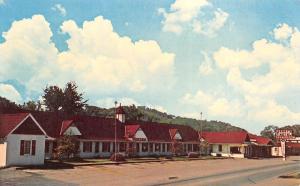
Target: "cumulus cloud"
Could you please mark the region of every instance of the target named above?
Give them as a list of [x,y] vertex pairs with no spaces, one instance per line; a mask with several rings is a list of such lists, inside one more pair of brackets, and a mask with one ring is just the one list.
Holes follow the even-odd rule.
[[197,106],[202,109],[200,110],[205,110],[209,115],[215,117],[215,116],[222,117],[240,117],[242,114],[243,110],[239,100],[235,99],[234,100],[230,100],[226,98],[219,95],[217,95],[209,94],[201,90],[198,90],[195,94],[187,93],[181,98],[181,103],[191,105]]
[[181,34],[185,27],[190,27],[194,32],[209,36],[215,36],[216,32],[223,27],[227,20],[229,14],[218,8],[209,12],[213,14],[212,17],[208,19],[209,15],[202,10],[206,7],[214,7],[208,0],[196,0],[192,1],[186,0],[176,0],[170,7],[169,11],[167,11],[163,8],[158,8],[158,13],[164,17],[164,19],[162,22],[163,26],[162,30],[166,32],[172,32],[176,34]]
[[285,23],[281,24],[278,24],[276,28],[274,28],[273,33],[274,34],[274,38],[278,40],[285,40],[289,38],[290,38],[294,31],[293,31],[294,29]]
[[[254,120],[262,122],[291,122],[293,123],[300,122],[300,113],[291,110],[285,105],[278,104],[277,97],[290,90],[300,90],[300,49],[300,34],[297,28],[293,28],[286,24],[280,24],[273,30],[275,41],[269,41],[264,38],[253,42],[251,50],[236,50],[222,47],[214,53],[214,59],[218,67],[227,71],[227,83],[243,96],[244,100],[243,107],[248,111],[247,118],[250,120]],[[246,78],[243,72],[249,72],[254,69],[256,72]],[[269,69],[264,73],[260,73],[257,69],[261,69],[265,68]]]
[[65,8],[60,4],[56,4],[51,8],[54,12],[55,11],[59,12],[62,16],[66,16],[67,14],[67,12]]
[[107,93],[111,94],[124,91],[130,92],[153,91],[159,91],[168,89],[172,86],[173,78],[173,66],[175,55],[172,53],[163,52],[157,42],[152,40],[141,40],[134,42],[128,36],[121,37],[118,33],[114,31],[110,21],[100,16],[90,21],[84,21],[82,27],[78,26],[75,21],[69,20],[62,23],[61,28],[61,33],[69,35],[67,42],[68,49],[60,53],[51,39],[52,33],[48,23],[42,15],[34,15],[32,18],[24,19],[14,22],[9,30],[3,34],[5,41],[0,44],[0,51],[1,55],[0,62],[1,66],[0,73],[0,81],[11,79],[15,79],[25,85],[28,90],[40,91],[48,84],[55,84],[62,85],[71,80],[77,82],[79,86],[88,94],[94,96],[100,96]]
[[20,94],[12,85],[8,84],[6,84],[0,83],[0,93],[1,97],[3,97],[7,99],[20,104],[22,100],[22,98]]

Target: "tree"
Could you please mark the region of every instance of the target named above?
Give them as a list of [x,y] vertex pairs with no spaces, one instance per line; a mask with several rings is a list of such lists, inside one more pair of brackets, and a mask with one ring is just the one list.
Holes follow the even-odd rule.
[[57,86],[52,86],[48,87],[48,85],[44,90],[43,101],[46,107],[49,111],[57,112],[58,111],[60,107],[62,107],[64,99],[64,93],[61,88],[60,88]]
[[60,159],[60,160],[65,158],[69,159],[71,156],[71,155],[75,156],[78,152],[78,146],[76,145],[77,141],[75,137],[67,135],[63,136],[61,136],[58,140],[58,145],[56,149],[56,154],[58,159]]
[[24,103],[22,107],[23,108],[27,110],[36,111],[42,111],[42,105],[40,101],[34,102],[36,101],[29,101],[25,103]]
[[75,82],[70,82],[66,84],[66,85],[63,92],[64,96],[63,104],[62,105],[63,111],[64,111],[68,114],[75,114],[81,112],[87,104],[86,105],[87,100],[84,100],[83,95],[83,93],[78,93],[77,89],[78,87]]
[[267,126],[262,130],[260,134],[261,134],[261,136],[269,138],[273,140],[274,142],[275,138],[275,132],[277,128],[278,130],[278,127],[273,125],[269,125]]

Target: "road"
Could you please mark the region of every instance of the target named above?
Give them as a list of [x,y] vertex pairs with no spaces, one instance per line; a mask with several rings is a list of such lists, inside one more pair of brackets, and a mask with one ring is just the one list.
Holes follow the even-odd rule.
[[298,162],[288,164],[280,165],[276,165],[265,167],[260,167],[256,168],[246,169],[235,171],[231,171],[218,174],[215,174],[207,176],[195,177],[187,179],[177,180],[179,181],[173,181],[157,184],[151,186],[180,185],[190,185],[188,186],[197,185],[209,186],[214,185],[226,186],[243,185],[265,185],[269,182],[273,184],[270,185],[281,185],[280,181],[285,182],[285,186],[288,184],[293,185],[298,185],[297,182],[300,184],[300,179],[299,181],[295,180],[278,180],[278,176],[288,173],[296,172],[300,172],[300,166]]
[[181,185],[249,185],[296,186],[300,185],[299,179],[287,179],[277,178],[281,175],[296,171],[300,172],[300,156],[296,157],[289,157],[286,162],[278,158],[253,160],[255,159],[235,159],[183,161],[157,163],[128,164],[118,165],[93,166],[77,167],[73,169],[63,169],[43,170],[39,169],[21,170],[6,169],[0,170],[0,186],[22,185],[23,186],[35,185],[62,186],[85,185],[117,186],[121,185],[140,186]]

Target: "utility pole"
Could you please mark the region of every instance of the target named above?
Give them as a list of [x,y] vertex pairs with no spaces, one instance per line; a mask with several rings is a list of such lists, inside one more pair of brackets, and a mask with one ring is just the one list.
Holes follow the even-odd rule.
[[200,132],[202,138],[202,112],[200,112]]
[[115,152],[114,151],[115,155],[114,157],[115,159],[116,162],[116,158],[117,146],[117,101],[113,102],[115,103],[115,137],[114,135],[115,139],[115,146],[114,150]]

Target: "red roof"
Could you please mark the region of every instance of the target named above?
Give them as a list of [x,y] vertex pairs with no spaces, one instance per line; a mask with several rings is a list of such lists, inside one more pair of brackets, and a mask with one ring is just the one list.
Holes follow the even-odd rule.
[[5,137],[22,121],[30,114],[28,113],[20,113],[16,114],[0,114],[0,138],[4,138]]
[[269,145],[273,144],[272,140],[268,138],[260,136],[259,136],[252,134],[249,133],[250,141],[253,141],[258,144],[263,145]]
[[172,140],[170,134],[170,129],[177,129],[180,134],[181,134],[182,140],[182,141],[191,142],[197,142],[199,141],[197,133],[195,130],[188,126],[179,125],[171,124],[167,124],[151,122],[133,121],[134,122],[130,122],[126,123],[126,126],[133,125],[139,125],[147,137],[148,141],[159,141],[163,142],[163,141],[167,142],[171,142]]
[[208,143],[223,144],[244,144],[245,142],[249,142],[250,140],[247,132],[241,131],[231,131],[227,132],[203,132],[199,134],[201,136],[202,133],[202,138],[204,138]]
[[64,120],[62,123],[60,134],[61,135],[63,135],[66,130],[72,125],[73,121],[74,120]]
[[125,126],[125,136],[128,138],[133,138],[137,131],[140,127],[140,125],[129,125]]
[[169,131],[171,139],[174,139],[175,136],[178,130],[179,129],[169,129]]

